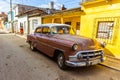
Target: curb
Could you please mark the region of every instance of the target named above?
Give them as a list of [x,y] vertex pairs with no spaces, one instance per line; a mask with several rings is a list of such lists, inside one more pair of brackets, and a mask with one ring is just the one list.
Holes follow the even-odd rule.
[[115,58],[111,56],[108,56],[107,54],[106,59],[103,63],[100,63],[100,65],[110,68],[115,70],[120,71],[120,59]]
[[99,65],[112,69],[116,71],[119,71],[120,73],[120,69],[115,68],[111,66],[106,65],[102,63],[99,64]]

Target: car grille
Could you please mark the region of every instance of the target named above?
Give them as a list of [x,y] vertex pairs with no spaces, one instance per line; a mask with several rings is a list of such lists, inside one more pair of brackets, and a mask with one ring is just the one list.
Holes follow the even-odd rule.
[[78,58],[81,59],[85,60],[89,59],[90,60],[102,57],[103,55],[103,51],[101,50],[97,51],[83,51],[78,53]]

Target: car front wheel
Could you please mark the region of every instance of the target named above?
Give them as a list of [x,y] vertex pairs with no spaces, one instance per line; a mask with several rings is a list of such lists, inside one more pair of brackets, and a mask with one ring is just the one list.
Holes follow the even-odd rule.
[[65,58],[63,54],[62,53],[59,53],[58,57],[57,55],[57,63],[60,68],[64,70],[66,69],[65,60]]

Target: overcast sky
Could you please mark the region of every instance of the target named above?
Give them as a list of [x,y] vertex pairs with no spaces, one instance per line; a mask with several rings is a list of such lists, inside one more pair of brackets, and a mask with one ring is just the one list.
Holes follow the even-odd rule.
[[[79,2],[81,2],[81,0],[12,0],[12,4],[20,4],[29,5],[33,6],[40,7],[48,8],[49,7],[49,3],[50,1],[54,1],[55,6],[54,4],[54,6],[56,9],[60,9],[60,7],[63,3],[64,5],[67,9],[73,8],[80,7]],[[10,7],[10,0],[0,0],[0,12],[6,12],[7,13],[9,11]]]

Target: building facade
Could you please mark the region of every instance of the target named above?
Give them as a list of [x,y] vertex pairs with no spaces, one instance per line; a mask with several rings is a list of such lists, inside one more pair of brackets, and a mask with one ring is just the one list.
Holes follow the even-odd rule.
[[54,13],[50,15],[46,15],[42,17],[42,23],[62,23],[71,25],[72,29],[72,33],[75,34],[79,35],[80,33],[80,23],[81,23],[80,19],[83,12],[82,12],[80,7],[78,8],[77,8],[66,10],[62,10]]
[[16,4],[18,5],[15,5],[13,9],[15,14],[14,19],[14,23],[15,33],[26,34],[24,35],[31,33],[33,33],[35,28],[36,28],[37,23],[38,24],[41,24],[42,23],[41,16],[49,13],[50,14],[56,10],[52,8],[53,9],[45,8],[40,8],[32,6],[24,5],[20,4]]
[[97,39],[100,42],[105,42],[106,44],[106,48],[104,50],[106,55],[108,55],[112,56],[116,58],[120,58],[120,49],[119,51],[120,43],[120,10],[120,1],[118,0],[83,0],[83,2],[81,4],[81,8],[76,8],[68,10],[65,10],[54,13],[50,15],[43,16],[42,18],[42,22],[45,23],[63,23],[71,25],[71,26],[73,29],[73,31],[75,34],[84,36]]
[[42,23],[42,20],[41,15],[43,15],[47,14],[47,13],[43,11],[43,7],[41,10],[41,8],[37,8],[35,9],[27,12],[24,14],[28,14],[28,23],[29,29],[28,30],[28,34],[30,34],[34,33],[34,31],[37,26],[37,25]]
[[1,12],[0,15],[0,29],[2,29],[6,30],[6,26],[7,18],[7,14],[6,14],[3,12]]
[[[119,51],[120,43],[120,6],[120,1],[118,0],[83,0],[82,4],[81,2],[81,7],[67,10],[56,11],[51,14],[50,15],[50,10],[46,10],[42,9],[42,11],[37,9],[27,10],[29,11],[24,10],[25,12],[20,13],[19,10],[19,8],[16,6],[14,9],[16,10],[15,13],[18,19],[14,20],[17,24],[18,24],[16,28],[17,30],[15,31],[19,32],[22,27],[24,32],[24,34],[33,33],[36,25],[38,24],[45,23],[62,23],[71,25],[72,29],[72,33],[77,34],[75,35],[80,35],[92,38],[94,38],[101,42],[105,42],[106,43],[105,54],[107,54],[113,56],[117,58],[120,58],[120,49]],[[21,12],[24,9],[22,5],[22,10],[20,9]],[[47,15],[41,15],[41,14],[45,13]]]
[[13,9],[15,15],[14,16],[14,22],[13,27],[14,25],[14,31],[15,33],[26,34],[28,33],[28,15],[23,13],[27,13],[26,12],[31,10],[37,8],[37,7],[27,5],[17,4],[16,4]]
[[94,0],[88,1],[90,0],[84,0],[81,5],[82,5],[82,10],[84,11],[84,15],[81,15],[81,26],[80,33],[81,35],[93,38],[95,38],[99,41],[101,42],[105,42],[106,44],[105,53],[115,57],[118,58],[120,58],[120,49],[119,51],[120,45],[120,35],[119,37],[120,33],[120,0]]

